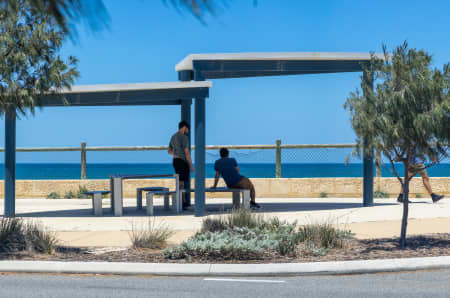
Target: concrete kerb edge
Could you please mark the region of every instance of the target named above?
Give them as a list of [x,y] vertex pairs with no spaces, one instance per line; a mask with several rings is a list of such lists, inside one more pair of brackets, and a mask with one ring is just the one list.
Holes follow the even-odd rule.
[[450,269],[450,256],[442,256],[440,257],[412,258],[394,259],[328,262],[296,263],[252,264],[186,264],[164,263],[132,263],[110,262],[72,262],[50,261],[0,261],[0,272],[17,273],[38,273],[71,274],[140,275],[175,276],[278,276],[333,275],[356,274],[425,270]]

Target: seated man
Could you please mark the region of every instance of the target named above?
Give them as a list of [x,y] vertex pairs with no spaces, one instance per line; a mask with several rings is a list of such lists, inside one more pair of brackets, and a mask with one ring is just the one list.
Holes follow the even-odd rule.
[[250,196],[251,200],[250,205],[253,209],[259,209],[260,205],[255,202],[255,190],[253,185],[251,181],[247,178],[239,174],[239,168],[237,163],[235,159],[229,157],[229,151],[225,148],[220,148],[220,159],[216,161],[214,167],[216,172],[214,184],[212,188],[216,188],[221,174],[226,184],[229,188],[244,189],[250,190]]

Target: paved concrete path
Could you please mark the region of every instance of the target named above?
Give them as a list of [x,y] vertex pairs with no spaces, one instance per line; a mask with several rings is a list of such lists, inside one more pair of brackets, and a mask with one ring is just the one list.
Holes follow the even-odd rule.
[[[96,217],[91,214],[91,201],[86,199],[61,199],[57,200],[39,199],[18,199],[16,203],[17,215],[34,220],[39,220],[50,230],[55,231],[63,244],[77,246],[129,246],[129,233],[134,225],[138,229],[149,220],[143,211],[136,211],[136,199],[125,199],[125,217],[113,217],[108,211],[108,200],[104,200],[104,207],[105,217]],[[377,199],[373,207],[361,207],[361,198],[271,198],[258,200],[263,208],[259,212],[264,213],[267,217],[276,216],[283,220],[296,221],[302,224],[320,222],[328,222],[353,231],[360,238],[390,237],[399,235],[402,212],[402,206],[396,203],[396,199]],[[445,199],[435,204],[431,204],[431,199],[413,199],[414,203],[410,204],[408,235],[441,232],[450,234],[450,199]],[[154,219],[156,223],[165,223],[177,232],[169,241],[176,243],[186,239],[200,229],[203,218],[195,217],[192,209],[177,216],[162,210],[162,200],[156,199],[157,210]],[[209,212],[212,216],[227,213],[222,210],[232,207],[229,199],[206,199]],[[3,214],[3,201],[0,199],[0,214]]]

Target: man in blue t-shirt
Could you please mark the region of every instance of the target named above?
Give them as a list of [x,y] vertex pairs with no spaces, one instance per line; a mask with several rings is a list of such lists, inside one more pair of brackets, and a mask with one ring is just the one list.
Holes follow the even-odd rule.
[[255,189],[251,181],[247,178],[239,174],[239,168],[237,163],[235,159],[229,157],[229,151],[225,148],[220,148],[220,154],[221,158],[215,162],[214,168],[216,172],[214,184],[212,188],[216,188],[221,175],[224,180],[226,184],[229,188],[246,189],[250,190],[250,196],[251,200],[250,204],[253,209],[259,209],[260,205],[255,202]]

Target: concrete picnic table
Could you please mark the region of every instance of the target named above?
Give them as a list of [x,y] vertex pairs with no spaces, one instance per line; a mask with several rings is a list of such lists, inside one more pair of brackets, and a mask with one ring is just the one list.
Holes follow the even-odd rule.
[[179,189],[179,179],[177,174],[133,174],[119,174],[115,175],[111,175],[110,178],[111,202],[111,207],[112,213],[116,216],[123,216],[123,180],[130,179],[137,179],[160,178],[176,178],[176,189]]

